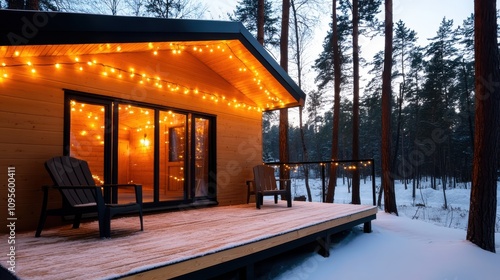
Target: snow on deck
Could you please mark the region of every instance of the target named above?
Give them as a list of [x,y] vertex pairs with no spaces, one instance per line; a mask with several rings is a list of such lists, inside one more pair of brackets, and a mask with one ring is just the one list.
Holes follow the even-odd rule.
[[[302,235],[301,230],[312,227],[323,226],[333,227],[377,214],[377,208],[373,206],[359,205],[294,202],[292,208],[287,208],[285,202],[281,201],[276,205],[266,200],[264,206],[258,211],[253,204],[195,209],[144,215],[144,232],[140,231],[139,218],[135,216],[113,219],[111,223],[111,239],[100,239],[97,221],[82,223],[79,229],[72,229],[71,225],[43,230],[40,238],[34,238],[34,232],[18,233],[16,237],[16,274],[23,279],[85,279],[105,279],[128,275],[190,260],[248,244],[263,241],[289,233],[297,232],[298,239]],[[0,262],[6,267],[8,247],[7,235],[2,235],[0,245]]]

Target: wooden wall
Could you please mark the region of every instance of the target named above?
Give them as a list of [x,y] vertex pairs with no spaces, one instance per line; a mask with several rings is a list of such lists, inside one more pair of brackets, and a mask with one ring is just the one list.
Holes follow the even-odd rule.
[[[217,178],[218,184],[217,195],[220,205],[230,205],[246,203],[246,190],[245,181],[253,177],[252,166],[262,163],[261,116],[259,112],[233,108],[223,104],[201,99],[200,96],[171,92],[148,85],[139,85],[137,81],[102,76],[99,71],[79,71],[73,66],[65,66],[57,70],[52,66],[40,66],[34,75],[26,67],[10,68],[8,78],[0,79],[0,168],[1,204],[0,219],[6,220],[7,196],[7,166],[16,166],[16,204],[17,230],[34,230],[38,221],[42,198],[41,186],[52,182],[43,166],[45,161],[54,156],[63,155],[63,133],[64,89],[68,89],[155,104],[216,115],[217,135]],[[234,91],[223,79],[207,69],[199,69],[196,75],[198,88],[206,87],[219,92]],[[140,65],[143,58],[128,54],[127,63],[133,65]],[[57,207],[61,200],[56,192],[50,199],[50,206]],[[49,217],[47,226],[57,224],[59,219]],[[176,72],[169,72],[169,77],[175,80]],[[116,58],[118,64],[126,62]],[[55,58],[48,58],[47,62],[52,62]],[[2,228],[1,232],[6,232],[7,228]],[[37,62],[43,62],[41,57]]]

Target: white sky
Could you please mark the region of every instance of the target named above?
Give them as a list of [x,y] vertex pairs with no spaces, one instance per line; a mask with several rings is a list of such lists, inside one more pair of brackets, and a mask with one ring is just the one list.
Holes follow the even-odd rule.
[[422,40],[429,38],[434,37],[441,22],[444,16],[445,18],[454,20],[454,26],[462,25],[463,21],[474,12],[473,0],[395,0],[393,9],[394,17],[394,23],[400,19],[404,21],[407,27],[413,29],[418,33],[418,37]]
[[[393,7],[394,21],[403,20],[409,28],[413,29],[417,32],[420,39],[424,40],[423,45],[426,39],[434,36],[443,17],[454,20],[454,26],[462,25],[463,20],[467,18],[473,11],[473,0],[394,0]],[[212,19],[217,19],[224,20],[228,18],[227,13],[232,13],[235,9],[238,0],[211,0],[207,2],[209,9],[209,13]],[[326,9],[325,20],[324,26],[318,26],[318,29],[326,30],[328,28],[330,13],[331,9]],[[331,7],[331,0],[325,0],[326,6]],[[326,34],[323,32],[319,34],[321,41]],[[497,6],[499,5],[497,0]]]
[[[443,17],[454,20],[454,27],[461,26],[463,22],[473,11],[473,0],[394,0],[393,7],[394,21],[403,20],[408,28],[415,30],[419,39],[419,44],[423,46],[427,45],[427,39],[435,36]],[[331,12],[331,0],[325,0],[325,11],[323,22],[317,26],[316,36],[310,50],[310,60],[314,61],[322,50],[322,43],[329,25]],[[235,9],[238,0],[211,0],[207,1],[209,18],[216,20],[228,20],[227,13],[232,13]],[[375,53],[383,49],[383,38],[376,39],[374,42],[367,42],[366,39],[360,38],[360,44],[362,48],[362,56],[370,61]],[[383,12],[380,15],[383,20]]]
[[[453,19],[455,28],[462,24],[465,19],[473,13],[474,9],[474,0],[393,0],[393,9],[394,23],[402,19],[407,27],[417,32],[418,42],[421,46],[426,46],[428,43],[427,39],[435,36],[440,24],[444,17],[447,19]],[[323,40],[329,27],[331,12],[331,0],[324,0],[325,6],[322,24],[318,24],[314,41],[309,48],[308,56],[308,60],[311,65],[322,50],[322,46]],[[228,20],[227,13],[232,13],[235,9],[238,0],[206,0],[209,10],[207,11],[209,19],[220,20]],[[361,56],[370,62],[375,54],[379,51],[383,50],[383,38],[377,38],[372,41],[367,41],[367,39],[360,37],[359,41],[362,51]],[[316,73],[312,72],[310,67],[306,65],[305,69],[311,71],[306,74],[302,88],[306,94],[317,87],[313,83]],[[361,70],[362,87],[365,82],[372,78],[365,74],[367,71]],[[497,8],[500,8],[500,0],[497,0]],[[384,16],[382,12],[380,15],[382,21]],[[363,94],[363,87],[360,92]],[[294,73],[289,73],[293,77]]]

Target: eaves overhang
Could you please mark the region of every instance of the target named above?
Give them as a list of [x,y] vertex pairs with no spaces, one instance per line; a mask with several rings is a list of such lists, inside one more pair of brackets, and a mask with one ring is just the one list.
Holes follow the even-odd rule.
[[[174,41],[185,48],[200,42],[223,42],[230,48],[234,48],[241,56],[240,61],[252,65],[263,79],[268,79],[269,87],[275,91],[275,99],[280,100],[279,104],[265,105],[264,96],[259,96],[255,91],[240,85],[239,90],[264,110],[270,110],[287,107],[303,106],[306,95],[274,59],[257,41],[240,22],[174,19],[165,19],[141,17],[100,15],[69,13],[59,13],[32,11],[0,10],[0,58],[9,56],[13,57],[13,49],[17,50],[31,46],[56,45],[64,46],[102,44],[115,45],[137,43],[165,45]],[[221,70],[219,75],[238,87],[239,80],[231,77],[230,71],[234,70],[227,69],[225,73]],[[219,71],[216,62],[205,61],[199,57],[200,61],[217,72]],[[263,91],[260,95],[266,95]]]

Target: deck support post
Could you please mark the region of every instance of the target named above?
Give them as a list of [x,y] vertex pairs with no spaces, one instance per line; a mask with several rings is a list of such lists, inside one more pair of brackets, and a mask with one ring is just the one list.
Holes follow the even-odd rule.
[[327,233],[324,237],[319,237],[315,240],[317,241],[319,246],[318,246],[316,251],[322,256],[326,258],[330,256],[330,254],[329,250],[331,242],[330,241],[330,234]]
[[367,221],[369,222],[365,222],[364,225],[364,232],[367,233],[371,233],[372,231],[371,221]]
[[250,263],[249,263],[245,266],[241,268],[239,272],[238,279],[249,280],[253,280],[255,276],[254,267],[254,263],[252,262]]

